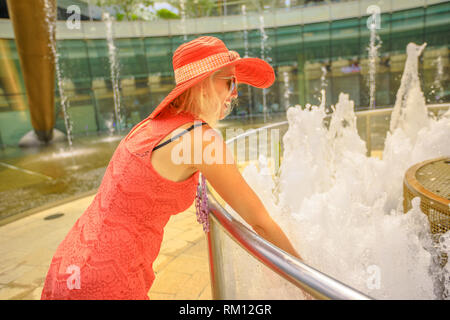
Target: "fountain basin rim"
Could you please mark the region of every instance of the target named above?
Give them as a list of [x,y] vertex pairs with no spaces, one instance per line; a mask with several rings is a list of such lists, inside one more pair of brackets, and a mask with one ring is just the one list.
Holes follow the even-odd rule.
[[[236,140],[240,139],[253,134],[261,130],[268,129],[286,124],[289,122],[285,120],[283,121],[277,122],[254,129],[252,129],[242,134],[236,136],[227,140],[225,144],[230,144]],[[379,108],[372,110],[365,110],[357,111],[354,113],[358,116],[376,115],[389,114],[393,111],[393,107],[386,107],[384,108]],[[425,106],[430,109],[450,108],[450,103],[445,103],[443,104],[429,104]],[[331,117],[328,114],[326,118]]]

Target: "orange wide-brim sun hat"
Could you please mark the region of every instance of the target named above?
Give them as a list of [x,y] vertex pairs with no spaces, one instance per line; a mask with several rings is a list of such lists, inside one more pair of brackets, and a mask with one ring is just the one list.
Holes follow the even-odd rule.
[[219,69],[229,66],[235,66],[235,75],[238,83],[244,83],[259,88],[267,88],[271,86],[275,79],[274,69],[264,60],[257,58],[240,58],[239,53],[228,49],[220,39],[210,36],[202,36],[179,46],[174,53],[173,58],[173,64],[176,86],[162,101],[148,117],[153,119],[176,98],[188,89],[206,78]]

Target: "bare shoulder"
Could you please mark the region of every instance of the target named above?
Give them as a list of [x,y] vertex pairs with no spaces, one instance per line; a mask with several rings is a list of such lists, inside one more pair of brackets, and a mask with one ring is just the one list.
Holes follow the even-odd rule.
[[220,131],[206,124],[201,126],[195,127],[189,135],[190,141],[189,140],[192,159],[191,166],[199,170],[205,169],[205,166],[219,165],[234,164],[234,159],[229,149],[226,144]]
[[[244,220],[252,226],[266,225],[260,221],[264,221],[264,207],[261,201],[253,190],[247,183],[241,174],[231,151],[226,144],[220,132],[206,125],[201,127],[193,129],[193,131],[198,129],[198,133],[204,134],[201,144],[192,147],[192,153],[200,151],[202,156],[201,162],[194,162],[193,166],[203,174],[213,188],[225,202],[229,204]],[[194,132],[190,135],[194,136]]]

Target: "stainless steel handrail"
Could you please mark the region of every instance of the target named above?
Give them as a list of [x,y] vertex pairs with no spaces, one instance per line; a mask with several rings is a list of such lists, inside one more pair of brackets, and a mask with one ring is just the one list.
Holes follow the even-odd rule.
[[[215,198],[209,200],[210,210],[210,218],[221,225],[228,234],[242,247],[248,252],[284,278],[313,296],[318,299],[343,299],[347,300],[352,299],[367,300],[371,298],[320,272],[309,266],[275,246],[247,228],[240,222],[234,218],[219,204]],[[213,288],[213,292],[218,292],[217,288]],[[217,284],[214,280],[213,286]]]
[[[317,299],[360,299],[367,300],[372,298],[344,284],[333,278],[318,271],[285,252],[259,236],[254,232],[250,230],[225,210],[210,191],[208,186],[208,202],[210,210],[210,222],[211,226],[210,231],[207,236],[213,298],[217,300],[221,298],[218,280],[220,276],[216,271],[221,267],[216,264],[218,259],[214,256],[217,252],[216,244],[213,239],[217,226],[223,228],[233,241],[234,241],[269,268],[299,288],[307,292]],[[258,131],[283,125],[288,121],[277,122],[242,134],[227,140],[226,143],[229,144],[237,140],[253,134]],[[365,111],[356,112],[357,115],[369,118],[374,113],[378,115],[383,114],[389,114],[393,108],[386,108],[381,110]],[[428,105],[429,109],[448,107],[450,104],[440,105]],[[370,141],[370,127],[367,132],[369,141]],[[368,151],[370,155],[370,146],[368,146]]]

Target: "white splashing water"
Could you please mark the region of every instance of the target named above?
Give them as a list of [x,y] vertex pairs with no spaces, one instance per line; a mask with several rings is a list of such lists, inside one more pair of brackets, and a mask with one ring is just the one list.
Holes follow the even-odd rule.
[[427,110],[424,96],[420,86],[420,80],[418,74],[418,61],[419,57],[426,45],[426,43],[420,46],[410,42],[407,46],[407,58],[401,80],[400,87],[396,95],[396,100],[391,118],[390,127],[390,131],[394,132],[396,128],[401,128],[413,141],[420,129],[429,126],[429,120],[427,116]]
[[376,79],[376,68],[378,56],[378,50],[381,46],[381,41],[380,37],[376,34],[376,23],[372,23],[370,26],[370,38],[369,45],[367,48],[369,60],[369,75],[368,79],[369,91],[369,108],[373,109],[375,106],[376,100],[375,102]]
[[108,55],[110,66],[110,72],[113,91],[114,106],[116,122],[114,126],[119,134],[122,127],[123,121],[120,98],[119,77],[119,65],[117,57],[117,50],[114,41],[112,23],[112,19],[109,13],[105,12],[102,15],[102,19],[104,20],[106,28],[106,33],[108,48]]
[[437,66],[436,67],[436,74],[435,79],[431,87],[432,89],[430,93],[434,95],[434,99],[432,99],[436,102],[442,101],[445,92],[444,87],[442,83],[446,80],[446,75],[444,72],[444,68],[442,58],[442,56],[438,56],[434,62],[433,65]]
[[72,130],[73,128],[71,119],[68,111],[69,107],[69,102],[66,95],[64,90],[64,86],[62,78],[62,73],[59,60],[60,55],[57,48],[57,44],[56,39],[53,38],[56,33],[56,20],[54,20],[54,14],[56,14],[56,10],[53,5],[53,3],[48,0],[44,0],[45,20],[48,27],[49,33],[49,45],[51,49],[53,55],[55,68],[55,72],[56,78],[58,85],[58,90],[60,98],[61,108],[63,112],[64,122],[66,129],[68,144],[71,149],[73,142],[72,144],[73,137]]
[[180,0],[180,6],[181,10],[180,11],[181,17],[181,21],[182,31],[184,42],[188,41],[187,40],[187,35],[186,18],[186,13],[185,4],[185,0]]
[[326,88],[328,84],[326,80],[327,71],[327,67],[325,66],[321,66],[321,72],[322,72],[321,76],[320,80],[321,78],[321,89],[326,89]]
[[[416,79],[418,71],[416,61],[419,53],[409,50],[418,46],[408,45],[408,59],[393,114],[392,130],[387,136],[382,160],[366,156],[366,145],[357,132],[353,101],[342,92],[336,105],[328,128],[323,124],[326,114],[324,106],[308,106],[303,109],[298,105],[287,110],[289,129],[283,137],[284,151],[280,176],[275,178],[261,174],[265,162],[261,161],[258,167],[251,164],[244,169],[243,176],[263,202],[266,208],[284,231],[307,264],[320,271],[374,298],[381,299],[441,299],[443,291],[449,293],[450,284],[448,263],[445,269],[437,268],[433,262],[436,252],[431,237],[428,219],[420,210],[418,197],[412,200],[412,208],[407,214],[403,213],[402,201],[403,194],[402,185],[405,172],[412,165],[425,160],[450,155],[450,110],[440,118],[429,118],[422,105],[423,94]],[[232,249],[236,245],[224,238],[222,242],[223,250],[226,254],[224,271],[227,275],[227,293],[231,298],[250,299],[301,299],[306,297],[299,290],[251,258],[242,250]],[[450,247],[450,231],[442,237],[439,250],[448,254]],[[443,284],[443,290],[436,290],[436,282],[439,278]],[[230,207],[226,206],[241,222],[245,223]],[[277,184],[277,194],[272,193]]]

